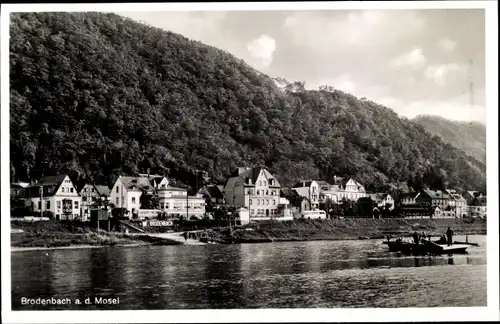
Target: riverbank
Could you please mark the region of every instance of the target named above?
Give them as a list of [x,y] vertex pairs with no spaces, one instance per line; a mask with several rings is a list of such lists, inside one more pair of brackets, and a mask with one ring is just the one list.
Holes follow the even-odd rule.
[[252,224],[244,228],[220,234],[215,241],[229,243],[250,243],[284,241],[342,240],[367,239],[383,239],[389,236],[408,236],[415,232],[424,232],[428,235],[439,236],[445,233],[449,226],[456,235],[486,235],[486,221],[481,219],[439,219],[435,220],[425,219],[375,219],[347,218],[345,219],[307,220],[298,220],[282,222],[263,222]]
[[94,229],[83,223],[47,221],[45,222],[30,222],[12,221],[11,226],[13,231],[11,234],[11,247],[24,250],[28,249],[51,248],[88,247],[111,246],[128,246],[149,244],[152,245],[178,245],[179,243],[170,239],[145,235],[129,235],[121,233],[101,231]]

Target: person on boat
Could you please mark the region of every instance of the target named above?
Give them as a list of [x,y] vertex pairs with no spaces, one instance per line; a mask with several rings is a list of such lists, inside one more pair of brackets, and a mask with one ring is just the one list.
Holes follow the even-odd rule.
[[188,236],[187,232],[184,232],[183,236],[185,239],[186,242],[188,238]]
[[448,229],[446,233],[447,238],[447,242],[448,246],[451,246],[452,244],[452,240],[453,232],[449,226]]
[[413,235],[413,239],[415,244],[418,244],[419,238],[419,236],[417,232],[414,232]]

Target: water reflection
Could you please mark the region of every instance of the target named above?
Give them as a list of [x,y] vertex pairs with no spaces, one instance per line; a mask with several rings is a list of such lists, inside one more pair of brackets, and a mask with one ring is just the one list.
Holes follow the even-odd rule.
[[[40,251],[12,253],[12,297],[13,309],[41,309],[34,306],[20,306],[20,296],[43,297],[72,297],[99,296],[104,298],[120,297],[120,305],[104,306],[100,305],[80,306],[84,309],[164,309],[219,308],[344,307],[478,306],[486,304],[486,250],[481,240],[486,241],[484,236],[473,239],[484,247],[471,247],[469,255],[439,256],[407,256],[396,253],[389,253],[379,241],[348,241],[288,242],[261,244],[189,246],[147,246],[131,248],[116,247],[95,249]],[[52,309],[69,309],[65,305]]]

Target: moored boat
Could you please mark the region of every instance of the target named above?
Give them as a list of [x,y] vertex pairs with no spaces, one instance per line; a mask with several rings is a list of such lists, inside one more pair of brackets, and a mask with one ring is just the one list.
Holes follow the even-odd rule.
[[383,243],[388,245],[389,251],[394,252],[400,252],[406,254],[434,254],[438,255],[443,254],[462,254],[467,252],[468,245],[463,244],[452,244],[454,245],[440,244],[426,240],[422,240],[419,244],[409,242],[401,241],[384,241]]

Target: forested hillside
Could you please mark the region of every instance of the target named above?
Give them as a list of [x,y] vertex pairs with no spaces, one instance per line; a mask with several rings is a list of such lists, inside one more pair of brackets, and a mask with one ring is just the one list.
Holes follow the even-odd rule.
[[288,185],[301,178],[320,178],[328,181],[334,176],[352,176],[372,190],[384,190],[389,187],[426,184],[435,187],[449,186],[481,190],[485,188],[485,165],[425,131],[423,127],[405,119],[401,119],[390,109],[327,87],[319,91],[305,91],[301,82],[293,83],[283,91],[269,78],[228,53],[172,33],[140,24],[113,14],[87,13],[21,13],[11,15],[10,44],[10,75],[11,175],[18,180],[34,180],[40,177],[42,165],[49,172],[67,172],[75,181],[89,177],[96,182],[107,182],[120,173],[152,172],[165,174],[191,185],[196,185],[195,169],[206,170],[213,181],[223,181],[236,166],[266,165],[276,174],[283,185]]
[[486,129],[485,125],[477,122],[464,122],[452,121],[439,116],[433,116],[421,115],[413,119],[413,121],[421,125],[432,134],[440,136],[444,142],[448,143],[456,147],[485,164],[486,164]]

